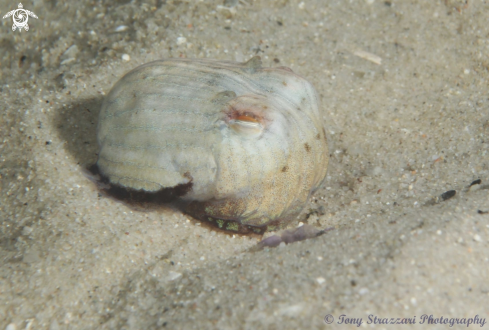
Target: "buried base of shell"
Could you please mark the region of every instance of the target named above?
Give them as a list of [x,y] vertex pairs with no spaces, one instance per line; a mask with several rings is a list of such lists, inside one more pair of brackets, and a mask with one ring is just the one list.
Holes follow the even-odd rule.
[[[256,234],[261,235],[268,231],[276,231],[284,228],[291,222],[286,219],[280,218],[273,220],[266,219],[268,220],[263,224],[259,225],[253,225],[242,223],[237,215],[232,218],[221,216],[216,216],[214,211],[209,210],[216,206],[218,210],[222,205],[218,202],[209,201],[203,202],[194,202],[196,201],[186,204],[182,211],[196,219],[207,223],[211,226],[232,233],[245,234],[243,235],[252,234]],[[291,217],[290,220],[294,220]]]
[[291,222],[283,219],[277,219],[258,226],[244,224],[238,219],[226,219],[222,217],[217,217],[208,213],[209,206],[219,204],[211,201],[201,202],[186,202],[181,200],[180,197],[185,195],[192,187],[192,181],[186,184],[182,184],[171,188],[167,188],[154,192],[150,192],[128,188],[116,184],[110,183],[109,179],[101,173],[97,164],[93,164],[83,174],[98,186],[97,187],[104,196],[120,201],[136,210],[148,211],[149,210],[155,210],[164,206],[173,206],[193,218],[214,228],[230,234],[255,235],[262,235],[268,231],[274,231],[283,229]]

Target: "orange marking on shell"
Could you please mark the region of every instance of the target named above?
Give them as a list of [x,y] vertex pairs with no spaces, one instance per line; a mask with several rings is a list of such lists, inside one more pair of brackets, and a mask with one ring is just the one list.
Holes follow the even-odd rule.
[[251,122],[258,123],[260,122],[256,119],[252,117],[245,115],[240,115],[235,119],[237,120]]

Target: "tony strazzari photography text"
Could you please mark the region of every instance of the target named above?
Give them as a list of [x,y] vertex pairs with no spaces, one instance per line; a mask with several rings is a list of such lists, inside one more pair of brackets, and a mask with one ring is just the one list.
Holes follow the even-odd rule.
[[342,324],[355,325],[359,328],[364,322],[367,324],[418,324],[427,325],[444,324],[452,327],[455,325],[465,325],[467,328],[471,325],[478,325],[482,328],[486,323],[486,319],[482,318],[477,315],[473,317],[442,317],[444,316],[436,317],[432,315],[423,314],[418,320],[416,316],[405,318],[392,318],[380,317],[370,314],[365,321],[361,318],[351,318],[344,314],[343,314],[338,317],[337,324]]

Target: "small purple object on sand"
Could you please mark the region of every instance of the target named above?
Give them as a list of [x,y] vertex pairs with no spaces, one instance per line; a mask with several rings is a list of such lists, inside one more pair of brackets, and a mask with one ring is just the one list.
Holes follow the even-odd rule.
[[332,227],[325,229],[319,229],[313,226],[309,225],[304,225],[295,229],[289,230],[284,231],[281,236],[275,235],[267,238],[259,242],[254,250],[260,250],[266,247],[275,247],[279,245],[283,242],[287,244],[312,238],[320,236],[326,232],[335,229]]

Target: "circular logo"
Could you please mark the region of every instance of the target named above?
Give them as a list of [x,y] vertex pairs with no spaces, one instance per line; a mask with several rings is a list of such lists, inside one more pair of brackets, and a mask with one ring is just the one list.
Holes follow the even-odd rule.
[[25,10],[21,9],[17,9],[14,14],[13,16],[14,24],[16,24],[18,26],[23,26],[27,23],[28,17],[28,16]]
[[334,319],[334,318],[331,314],[327,314],[324,318],[324,322],[327,324],[329,324],[333,323]]

